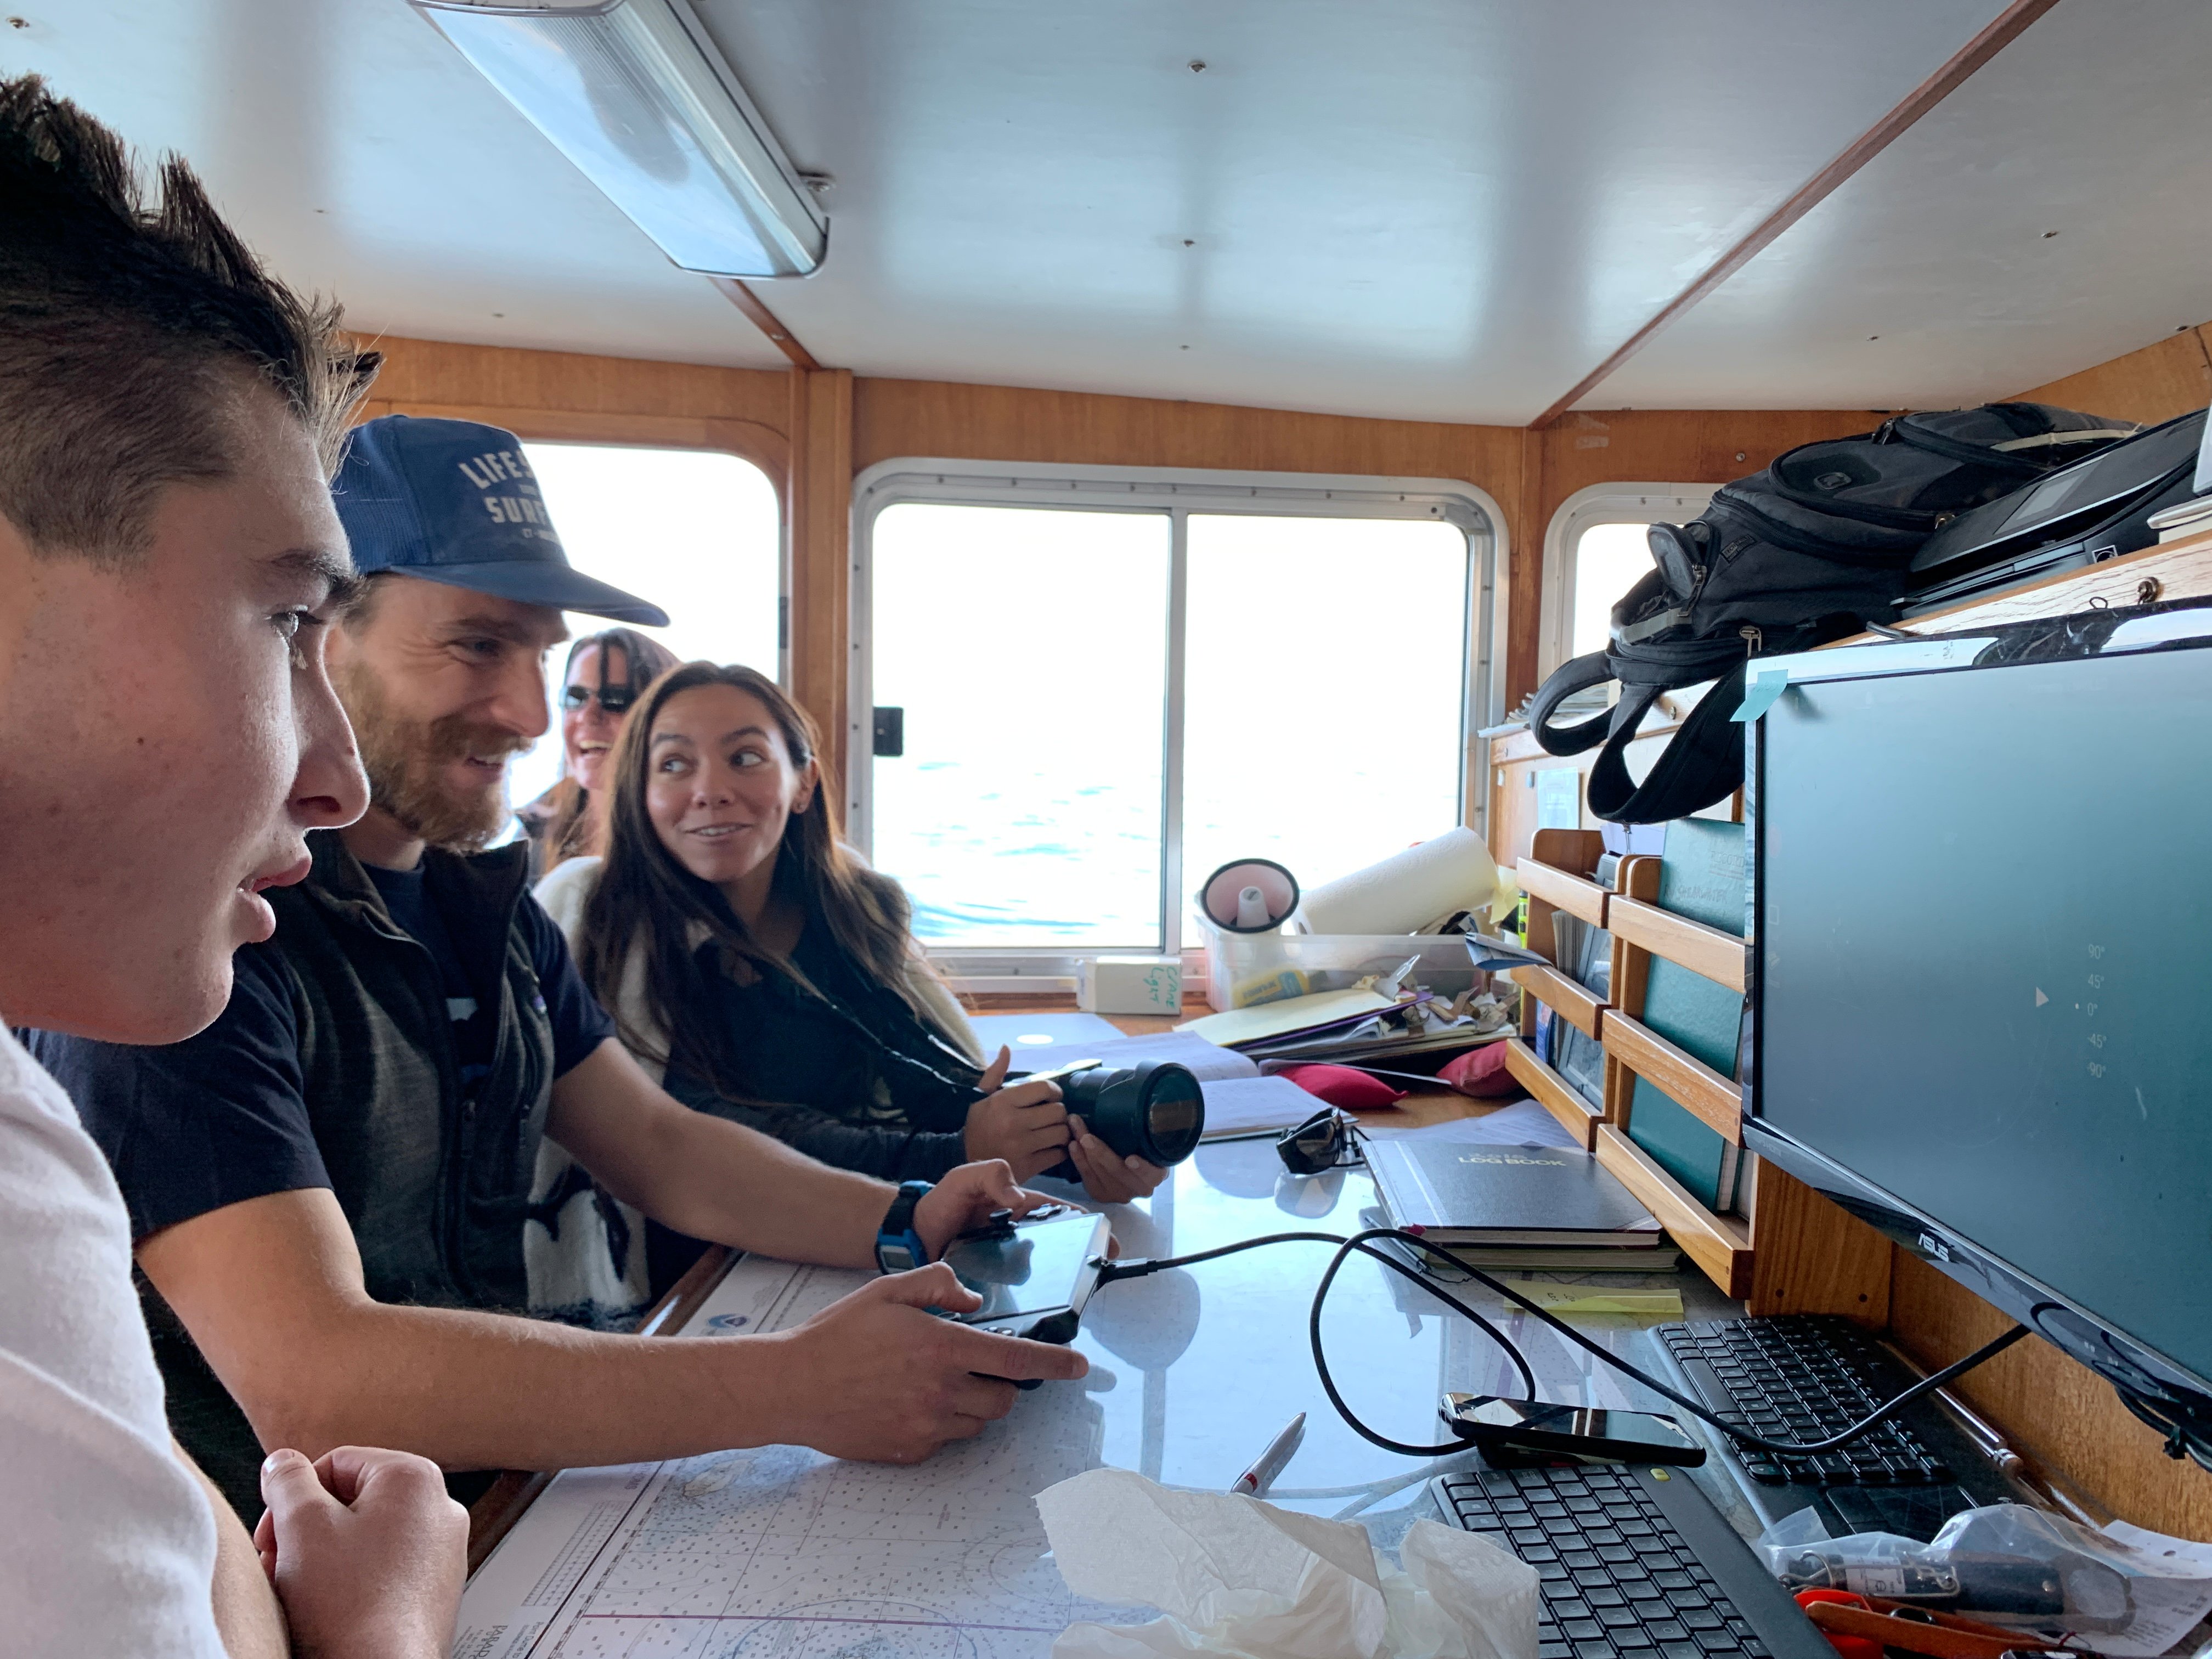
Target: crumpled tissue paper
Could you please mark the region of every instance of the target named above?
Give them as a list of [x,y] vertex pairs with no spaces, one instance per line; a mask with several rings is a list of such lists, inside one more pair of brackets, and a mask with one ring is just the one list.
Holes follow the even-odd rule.
[[1053,1659],[1146,1659],[1151,1656],[1202,1655],[1245,1659],[1534,1659],[1539,1581],[1534,1569],[1481,1537],[1425,1519],[1415,1522],[1401,1545],[1401,1572],[1382,1567],[1361,1526],[1297,1513],[1248,1498],[1169,1490],[1131,1471],[1099,1468],[1049,1487],[1036,1498],[1061,1577],[1078,1595],[1111,1603],[1154,1606],[1166,1616],[1138,1626],[1073,1624],[1053,1644]]

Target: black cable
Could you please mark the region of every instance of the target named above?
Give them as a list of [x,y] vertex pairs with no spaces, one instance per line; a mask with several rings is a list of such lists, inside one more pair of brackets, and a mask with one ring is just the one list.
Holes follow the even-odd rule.
[[1278,1243],[1330,1242],[1340,1247],[1317,1287],[1309,1322],[1317,1371],[1333,1406],[1354,1431],[1377,1445],[1409,1455],[1436,1456],[1466,1449],[1466,1441],[1440,1449],[1413,1448],[1381,1437],[1359,1422],[1345,1404],[1328,1375],[1320,1344],[1320,1314],[1325,1295],[1344,1261],[1355,1251],[1382,1261],[1480,1326],[1508,1352],[1524,1380],[1529,1399],[1534,1399],[1533,1375],[1516,1347],[1492,1325],[1403,1261],[1373,1249],[1370,1240],[1388,1239],[1448,1263],[1522,1309],[1576,1345],[1741,1443],[1785,1456],[1814,1456],[1838,1449],[1866,1434],[1910,1404],[2024,1339],[2030,1332],[2022,1324],[1899,1393],[1863,1419],[1826,1440],[1802,1443],[1778,1441],[1737,1426],[1575,1330],[1520,1291],[1462,1262],[1418,1235],[1391,1228],[1365,1229],[1348,1238],[1317,1231],[1269,1235],[1182,1257],[1113,1264],[1101,1283],[1214,1259],[1240,1250]]
[[1425,1448],[1393,1440],[1368,1427],[1358,1419],[1336,1388],[1322,1346],[1320,1321],[1328,1291],[1342,1263],[1354,1252],[1371,1258],[1447,1304],[1487,1334],[1511,1362],[1522,1382],[1525,1399],[1534,1402],[1537,1393],[1534,1375],[1521,1352],[1492,1322],[1437,1285],[1415,1267],[1360,1239],[1346,1240],[1336,1235],[1319,1232],[1279,1232],[1178,1257],[1109,1262],[1102,1273],[1100,1285],[1175,1267],[1188,1267],[1267,1244],[1297,1242],[1322,1242],[1340,1246],[1316,1290],[1310,1312],[1310,1340],[1317,1376],[1334,1409],[1353,1431],[1379,1447],[1408,1456],[1436,1458],[1465,1449],[1464,1441]]

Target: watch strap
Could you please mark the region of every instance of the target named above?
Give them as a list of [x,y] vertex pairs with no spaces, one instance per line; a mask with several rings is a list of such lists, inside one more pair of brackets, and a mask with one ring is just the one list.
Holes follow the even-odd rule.
[[927,1264],[930,1259],[927,1249],[915,1226],[914,1218],[920,1200],[933,1189],[933,1183],[921,1181],[902,1182],[878,1231],[875,1251],[879,1270],[885,1273],[902,1272]]

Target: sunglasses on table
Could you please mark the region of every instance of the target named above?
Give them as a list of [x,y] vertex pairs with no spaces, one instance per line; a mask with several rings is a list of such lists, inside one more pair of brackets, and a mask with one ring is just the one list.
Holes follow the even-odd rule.
[[1285,1168],[1293,1175],[1310,1175],[1363,1162],[1354,1135],[1354,1122],[1348,1115],[1333,1108],[1323,1108],[1299,1125],[1282,1132],[1276,1139],[1276,1150]]

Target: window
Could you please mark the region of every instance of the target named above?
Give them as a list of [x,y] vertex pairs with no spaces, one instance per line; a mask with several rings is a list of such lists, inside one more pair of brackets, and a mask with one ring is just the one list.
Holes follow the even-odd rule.
[[888,507],[874,526],[875,697],[902,710],[904,755],[876,763],[872,855],[911,895],[915,935],[930,945],[1060,944],[1107,946],[1157,941],[1164,781],[1161,736],[1168,622],[1170,536],[1165,515],[908,502]]
[[1606,646],[1612,606],[1651,566],[1645,531],[1652,522],[1683,522],[1705,511],[1714,485],[1607,483],[1577,491],[1555,514],[1546,535],[1539,673],[1547,675],[1564,662]]
[[1068,972],[1073,956],[1106,949],[1174,950],[1195,942],[1188,894],[1212,869],[1238,856],[1273,857],[1315,885],[1463,821],[1466,744],[1501,693],[1489,645],[1494,553],[1490,504],[1468,486],[1427,482],[1385,490],[1377,481],[1226,480],[1178,470],[1101,478],[963,477],[910,461],[873,468],[858,489],[854,708],[900,710],[902,753],[852,760],[848,826],[915,902],[916,934],[938,954],[995,960],[959,965],[967,978]]
[[1611,609],[1630,587],[1654,568],[1648,539],[1648,521],[1595,524],[1582,531],[1576,542],[1570,656],[1578,656],[1605,648],[1609,638]]
[[1442,520],[1193,514],[1188,517],[1188,653],[1183,801],[1184,902],[1210,872],[1240,857],[1271,857],[1310,886],[1355,870],[1462,822],[1470,559],[1468,532]]
[[[679,659],[745,663],[775,675],[779,668],[782,582],[780,507],[775,488],[761,468],[735,455],[714,452],[528,441],[524,447],[570,562],[578,569],[658,604],[672,617],[669,627],[639,630],[665,641]],[[518,803],[533,799],[559,778],[563,761],[555,686],[567,653],[557,648],[548,661],[549,697],[556,712],[549,732],[510,768],[510,798]],[[571,615],[568,626],[579,635],[613,624],[595,617]]]

